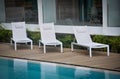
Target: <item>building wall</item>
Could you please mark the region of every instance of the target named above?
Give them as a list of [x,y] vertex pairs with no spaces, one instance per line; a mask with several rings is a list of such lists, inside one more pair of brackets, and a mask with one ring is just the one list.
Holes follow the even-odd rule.
[[[87,27],[90,29],[89,32],[91,34],[98,34],[105,35],[116,36],[120,36],[120,26],[118,27],[109,27],[107,21],[108,23],[108,19],[107,15],[108,17],[107,13],[108,15],[107,10],[107,0],[102,0],[104,1],[103,4],[103,25],[101,26],[91,26]],[[44,18],[45,19],[43,15],[42,6],[46,4],[42,4],[42,0],[38,0],[37,3],[38,1],[38,14],[39,20],[38,24],[26,24],[27,28],[32,31],[38,31],[39,32],[40,28],[39,30],[40,24],[44,22],[43,19]],[[70,26],[68,25],[55,25],[55,29],[57,33],[66,33],[73,34],[73,32],[72,27],[76,27],[71,25]],[[4,7],[4,5],[1,5],[4,3],[4,0],[1,0],[0,2],[3,2],[1,3],[0,4],[0,14],[4,15],[2,17],[2,19],[0,16],[0,19],[5,20],[5,12],[4,14],[5,10],[3,9]],[[3,27],[5,27],[7,29],[11,29],[11,24],[9,23],[2,23]],[[52,0],[53,2],[53,4],[55,0]],[[120,22],[116,22],[119,24]],[[55,16],[55,15],[56,14],[52,15]],[[52,5],[54,6],[56,5]],[[2,6],[2,9],[1,7]]]

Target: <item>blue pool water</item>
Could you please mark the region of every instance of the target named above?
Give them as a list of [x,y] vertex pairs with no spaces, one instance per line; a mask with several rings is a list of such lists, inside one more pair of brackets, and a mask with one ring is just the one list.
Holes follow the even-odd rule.
[[95,69],[82,67],[71,66],[69,65],[64,65],[52,63],[42,62],[32,61],[19,59],[15,59],[3,58],[1,56],[0,61],[0,79],[120,79],[120,72],[116,72],[104,70]]

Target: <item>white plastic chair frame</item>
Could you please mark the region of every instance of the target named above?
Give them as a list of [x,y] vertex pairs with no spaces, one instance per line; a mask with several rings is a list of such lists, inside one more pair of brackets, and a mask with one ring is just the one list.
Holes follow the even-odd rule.
[[54,45],[55,46],[60,45],[60,49],[62,53],[63,51],[63,46],[62,42],[56,39],[55,31],[54,27],[54,23],[44,23],[46,24],[41,24],[40,27],[41,40],[39,40],[39,48],[41,46],[41,42],[43,44],[44,48],[44,53],[46,53],[46,46],[50,46]]
[[92,42],[92,40],[90,36],[90,35],[87,30],[87,26],[83,26],[77,27],[78,26],[74,27],[73,28],[74,33],[77,43],[76,42],[72,42],[71,45],[71,51],[73,51],[74,47],[72,46],[76,45],[86,47],[88,48],[90,57],[92,57],[92,48],[107,48],[107,56],[111,55],[109,53],[109,45],[105,44],[98,43],[94,42]]
[[31,39],[27,37],[25,25],[25,22],[13,22],[11,23],[12,27],[12,32],[11,45],[14,41],[14,49],[17,50],[17,43],[23,43],[27,44],[29,41],[31,44],[31,49],[33,49],[33,43]]

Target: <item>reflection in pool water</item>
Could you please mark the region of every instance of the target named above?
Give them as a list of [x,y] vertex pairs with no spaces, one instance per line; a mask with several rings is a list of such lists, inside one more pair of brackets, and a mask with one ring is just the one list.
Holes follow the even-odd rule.
[[0,61],[0,79],[120,79],[120,74],[119,72],[115,72],[111,71],[103,70],[88,68],[75,66],[65,65],[58,64],[52,63],[43,62],[33,61],[18,59],[14,59],[2,58],[1,56]]

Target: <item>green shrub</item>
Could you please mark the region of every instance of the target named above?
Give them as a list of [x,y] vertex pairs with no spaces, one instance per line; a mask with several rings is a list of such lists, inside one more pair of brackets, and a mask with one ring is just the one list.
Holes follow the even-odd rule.
[[70,47],[71,46],[71,42],[74,40],[74,36],[70,34],[56,34],[58,41],[59,39],[62,43],[63,41],[63,46],[66,47]]
[[96,35],[92,37],[92,40],[95,42],[101,43],[108,44],[108,37],[106,36],[100,35]]
[[10,42],[11,36],[12,38],[12,32],[10,30],[0,29],[0,42]]
[[40,33],[38,32],[27,31],[27,33],[28,37],[32,39],[34,44],[38,44],[40,39]]
[[93,41],[100,43],[108,44],[110,47],[110,51],[113,52],[120,53],[120,49],[119,51],[120,47],[120,36],[107,36],[99,35],[95,35],[93,36],[92,37]]
[[109,44],[111,48],[111,51],[114,52],[120,53],[120,36],[116,37],[111,37],[107,40],[109,40]]

